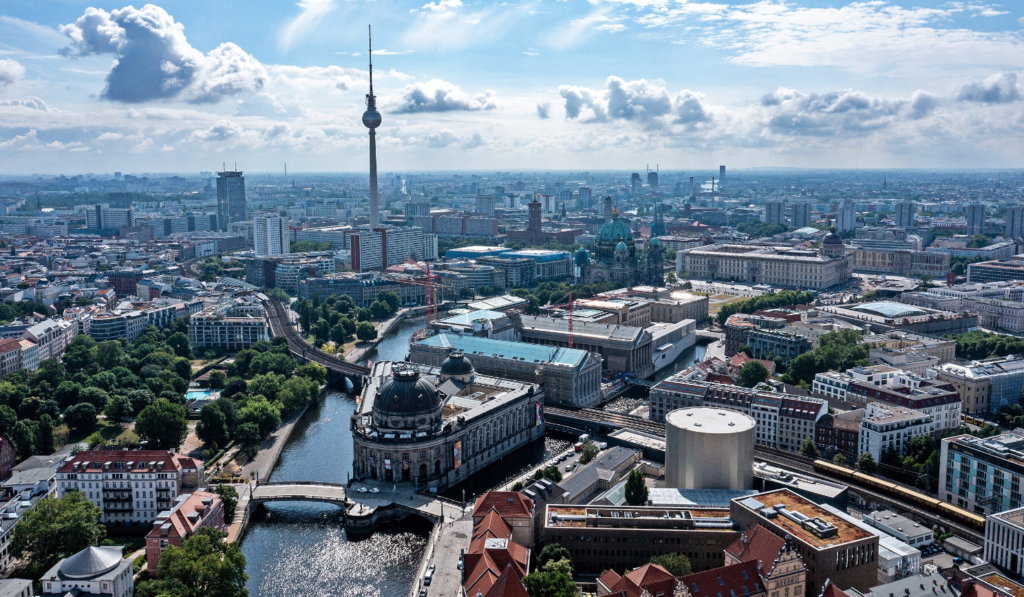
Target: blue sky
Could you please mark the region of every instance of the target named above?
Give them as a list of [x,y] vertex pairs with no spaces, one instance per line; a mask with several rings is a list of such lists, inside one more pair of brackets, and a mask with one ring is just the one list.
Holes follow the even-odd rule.
[[7,0],[0,8],[0,173],[205,171],[226,160],[249,170],[278,171],[286,160],[292,170],[355,171],[365,168],[366,132],[358,121],[367,84],[366,24],[374,24],[375,84],[385,121],[378,136],[383,169],[639,168],[648,163],[674,168],[781,166],[862,167],[1019,167],[1024,153],[1024,15],[1020,2],[882,2],[642,0],[317,0],[291,1],[169,0],[151,5],[65,0]]

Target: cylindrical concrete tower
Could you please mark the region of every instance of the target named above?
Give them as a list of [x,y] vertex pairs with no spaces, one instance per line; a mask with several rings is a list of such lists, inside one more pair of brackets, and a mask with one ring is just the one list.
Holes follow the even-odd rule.
[[362,117],[362,122],[369,130],[370,151],[369,224],[371,229],[379,228],[379,211],[375,138],[375,129],[380,126],[382,119],[376,108],[376,101],[372,85],[372,36],[370,43],[369,80],[369,92],[366,96],[366,104],[367,108]]
[[756,422],[751,416],[734,411],[717,408],[700,407],[675,410],[666,415],[666,487],[689,489],[721,489],[742,490],[751,489],[753,481],[753,457],[754,437]]

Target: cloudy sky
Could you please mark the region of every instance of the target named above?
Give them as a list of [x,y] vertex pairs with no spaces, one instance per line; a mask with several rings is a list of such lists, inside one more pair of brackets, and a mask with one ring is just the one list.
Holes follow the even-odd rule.
[[377,136],[381,168],[388,171],[435,169],[638,169],[649,163],[667,169],[776,166],[849,167],[1022,167],[1024,150],[1024,4],[1020,0],[949,2],[864,1],[524,0],[168,0],[146,5],[73,0],[5,0],[0,6],[0,174],[107,172],[191,172],[214,169],[225,161],[251,171],[326,171],[365,170],[367,135],[359,120],[368,83],[366,26],[374,24],[375,87],[384,121]]

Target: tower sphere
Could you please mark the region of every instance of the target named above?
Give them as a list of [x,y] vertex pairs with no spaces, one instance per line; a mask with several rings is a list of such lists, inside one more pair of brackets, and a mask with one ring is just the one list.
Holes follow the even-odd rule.
[[370,109],[365,111],[362,117],[362,122],[368,129],[374,129],[380,126],[382,122],[381,114],[375,109]]

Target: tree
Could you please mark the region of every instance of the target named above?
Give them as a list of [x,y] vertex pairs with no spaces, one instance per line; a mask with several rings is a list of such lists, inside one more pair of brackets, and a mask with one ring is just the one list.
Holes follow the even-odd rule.
[[279,375],[289,375],[295,370],[295,359],[289,354],[284,354],[276,352],[266,352],[254,358],[249,368],[249,373],[255,375],[267,373],[275,373]]
[[115,340],[111,340],[98,343],[96,347],[96,362],[101,370],[109,370],[120,365],[124,357],[124,353],[120,343]]
[[208,378],[209,382],[209,387],[213,389],[220,389],[224,388],[225,383],[226,379],[226,373],[220,370],[212,370]]
[[868,474],[876,474],[878,467],[876,462],[870,453],[864,451],[857,459],[855,465],[856,468],[861,471]]
[[377,299],[388,305],[392,313],[398,311],[401,307],[401,301],[399,296],[395,293],[391,291],[384,291],[378,294]]
[[386,319],[390,317],[392,313],[391,309],[387,304],[380,301],[374,301],[370,307],[371,312],[374,318],[381,319]]
[[68,557],[90,546],[97,545],[105,537],[105,528],[100,522],[102,512],[80,492],[72,490],[59,499],[49,498],[39,501],[34,508],[25,512],[15,528],[11,542],[11,553],[16,557],[26,559],[35,570],[31,576],[36,577],[61,559]]
[[659,565],[674,576],[685,576],[692,573],[692,569],[690,561],[685,555],[678,553],[667,553],[652,557],[650,563]]
[[105,413],[110,421],[117,423],[122,422],[131,417],[133,413],[132,408],[132,404],[128,397],[123,395],[116,395],[109,400],[105,408]]
[[250,446],[258,445],[262,438],[260,434],[259,426],[253,422],[247,422],[239,425],[235,430],[234,439],[240,444]]
[[96,426],[98,409],[91,403],[84,402],[72,406],[65,410],[64,415],[64,421],[71,427],[79,430],[88,432],[93,430]]
[[741,387],[752,388],[769,377],[769,370],[758,360],[752,360],[745,363],[739,374],[737,382]]
[[819,451],[813,439],[808,437],[803,440],[799,449],[800,454],[806,457],[817,459],[820,455]]
[[648,500],[649,492],[644,480],[643,473],[638,469],[634,469],[628,474],[625,486],[625,496],[626,502],[630,505],[639,506],[646,505]]
[[11,434],[16,426],[17,420],[17,414],[12,408],[6,405],[0,405],[0,434]]
[[372,323],[365,321],[360,321],[356,327],[356,336],[361,341],[368,342],[377,338],[377,329]]
[[222,533],[214,528],[204,527],[183,542],[181,547],[169,546],[162,552],[158,566],[156,579],[139,585],[137,594],[141,597],[249,597],[245,586],[248,576],[245,572],[246,560],[237,542],[227,543],[222,540]]
[[131,404],[133,414],[137,415],[146,407],[150,405],[154,401],[154,397],[151,391],[147,389],[138,389],[128,392],[127,397]]
[[161,398],[145,408],[137,417],[135,427],[135,433],[141,438],[148,441],[148,448],[162,450],[177,449],[181,445],[188,433],[185,407]]
[[577,597],[577,588],[571,577],[563,572],[557,571],[542,571],[529,574],[521,579],[530,597]]
[[249,391],[254,395],[263,395],[268,401],[272,401],[276,400],[282,384],[285,380],[285,376],[272,373],[268,373],[255,376],[249,383]]
[[40,418],[38,425],[38,432],[36,436],[35,454],[39,454],[48,455],[54,453],[54,432],[55,422],[52,416],[43,414]]
[[841,453],[837,453],[833,459],[833,463],[839,466],[847,466],[848,462],[847,458]]
[[76,382],[70,381],[63,381],[56,389],[53,395],[54,399],[57,401],[61,408],[65,408],[78,403],[80,394],[82,390],[82,386]]
[[227,444],[229,438],[229,434],[224,413],[215,403],[210,403],[203,406],[200,411],[199,420],[196,425],[196,436],[206,444],[215,444],[219,446],[223,446]]
[[581,447],[581,455],[579,459],[580,464],[586,464],[592,461],[596,456],[598,452],[597,446],[593,441],[588,441]]
[[186,358],[190,358],[192,355],[189,339],[187,335],[180,332],[176,332],[165,341],[165,344],[172,348],[175,354],[179,357]]
[[557,543],[550,543],[543,548],[538,556],[538,567],[542,568],[551,562],[555,562],[565,560],[572,562],[571,556],[568,550]]
[[281,421],[279,410],[263,396],[257,395],[247,400],[239,410],[238,419],[239,423],[252,423],[256,424],[259,430],[259,437],[264,438],[279,425]]
[[334,342],[336,345],[341,346],[344,342],[347,336],[344,326],[340,322],[331,328],[330,333],[330,340]]
[[224,505],[225,521],[228,525],[233,518],[239,497],[237,492],[232,485],[225,484],[221,484],[216,487],[215,492],[221,499]]
[[11,438],[16,450],[16,455],[18,460],[23,460],[33,455],[34,449],[36,445],[36,438],[34,430],[26,421],[23,420],[16,423],[13,434]]
[[110,395],[105,391],[97,387],[93,387],[86,387],[79,393],[79,404],[89,404],[96,408],[97,411],[105,406],[110,398]]
[[266,294],[272,299],[284,303],[289,303],[290,297],[286,291],[278,287],[272,289]]
[[753,351],[751,346],[745,344],[738,347],[736,353],[744,353],[748,358],[753,358]]

